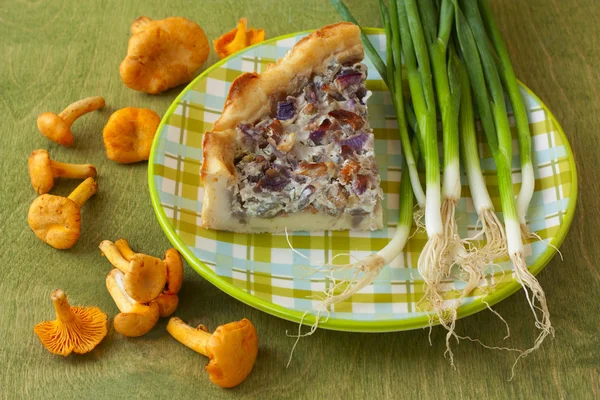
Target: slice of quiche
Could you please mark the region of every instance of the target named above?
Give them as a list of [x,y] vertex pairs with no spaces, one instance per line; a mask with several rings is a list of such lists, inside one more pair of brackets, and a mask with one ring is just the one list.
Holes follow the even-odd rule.
[[366,103],[370,93],[366,88],[367,67],[361,63],[364,55],[359,28],[351,23],[337,23],[316,31],[300,41],[284,57],[261,73],[246,73],[238,77],[232,84],[221,116],[203,138],[203,162],[201,173],[204,190],[202,225],[207,228],[240,232],[319,231],[324,230],[373,230],[382,228],[382,192],[375,157],[373,132],[369,125]]

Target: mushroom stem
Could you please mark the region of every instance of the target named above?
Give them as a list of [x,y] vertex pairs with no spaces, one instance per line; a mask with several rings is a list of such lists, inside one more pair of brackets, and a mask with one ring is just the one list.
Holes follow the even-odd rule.
[[97,174],[96,168],[90,164],[72,164],[55,161],[51,159],[50,163],[52,172],[55,177],[69,178],[80,179],[85,179],[89,177],[94,178]]
[[122,279],[123,275],[119,272],[112,270],[107,277],[106,282],[109,292],[114,301],[118,308],[122,313],[126,313],[135,312],[137,307],[135,306],[148,307],[138,303],[127,294],[123,288],[123,283]]
[[203,326],[199,326],[198,328],[194,328],[184,323],[181,319],[174,317],[169,320],[167,327],[167,331],[178,341],[193,350],[207,357],[206,346],[207,341],[211,338],[212,334],[203,330]]
[[97,193],[98,189],[96,182],[93,178],[89,177],[82,182],[68,197],[71,200],[79,207],[82,207],[85,202],[92,196]]
[[103,108],[105,104],[105,100],[100,96],[95,96],[82,99],[75,102],[70,105],[59,114],[58,114],[61,119],[63,119],[68,126],[72,125],[75,120],[81,116],[87,113]]
[[126,239],[119,239],[114,243],[124,259],[128,261],[131,261],[135,253],[134,252],[129,245]]
[[105,240],[100,243],[99,247],[102,252],[107,258],[111,264],[121,271],[124,272],[128,272],[130,268],[129,262],[125,259],[115,244],[107,240]]
[[65,324],[70,324],[75,320],[75,316],[68,302],[65,294],[60,288],[51,293],[51,297],[52,301],[55,308],[57,320]]

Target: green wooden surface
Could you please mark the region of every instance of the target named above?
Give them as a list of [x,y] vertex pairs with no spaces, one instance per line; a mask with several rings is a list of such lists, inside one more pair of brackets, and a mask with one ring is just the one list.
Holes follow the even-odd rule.
[[[251,26],[266,28],[268,37],[314,28],[339,20],[327,1],[140,1],[0,1],[0,101],[0,168],[2,185],[0,215],[0,398],[279,398],[283,399],[348,398],[469,398],[590,399],[600,397],[600,342],[597,316],[600,285],[598,230],[600,223],[600,173],[598,167],[600,112],[600,7],[597,0],[497,0],[492,3],[515,64],[516,74],[546,102],[563,126],[575,152],[580,180],[580,198],[573,226],[561,250],[566,260],[554,259],[538,277],[547,294],[557,337],[518,365],[516,378],[508,383],[513,355],[487,350],[466,341],[455,347],[455,371],[444,358],[443,329],[433,328],[430,347],[426,330],[385,334],[357,334],[323,331],[300,341],[289,369],[285,365],[294,340],[285,335],[297,326],[250,308],[216,289],[187,267],[177,317],[211,327],[247,316],[257,327],[261,344],[255,370],[245,383],[231,391],[212,386],[204,370],[205,359],[173,340],[165,331],[166,320],[162,320],[149,335],[135,339],[124,338],[112,329],[99,347],[88,355],[64,358],[47,353],[33,333],[33,325],[54,315],[48,294],[55,288],[63,288],[74,305],[97,305],[112,317],[118,312],[103,283],[110,266],[96,247],[102,239],[128,238],[135,249],[160,256],[169,245],[153,214],[146,184],[146,164],[117,165],[104,158],[101,130],[111,112],[125,106],[150,107],[162,115],[181,88],[154,97],[128,90],[119,80],[118,65],[125,54],[131,21],[142,14],[156,19],[179,14],[200,23],[210,40],[233,27],[238,17],[247,16]],[[29,184],[26,168],[27,155],[35,148],[47,148],[55,159],[68,162],[90,162],[98,167],[100,192],[82,210],[83,233],[76,247],[59,252],[38,241],[27,226],[26,213],[35,195]],[[76,147],[64,149],[44,139],[35,128],[36,115],[44,111],[58,111],[73,100],[93,95],[104,95],[108,107],[75,122]],[[522,291],[495,307],[510,324],[512,336],[505,344],[522,347],[530,345],[536,333]],[[488,311],[457,322],[457,330],[490,343],[501,343],[504,326]],[[362,25],[379,26],[376,0],[348,1]],[[52,192],[66,195],[77,183],[62,180]],[[217,61],[214,51],[205,66]]]

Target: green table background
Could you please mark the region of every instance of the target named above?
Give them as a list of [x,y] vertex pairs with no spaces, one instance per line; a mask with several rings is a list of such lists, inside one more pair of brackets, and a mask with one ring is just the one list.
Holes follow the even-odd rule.
[[[151,96],[128,89],[119,81],[118,66],[126,52],[130,22],[142,14],[157,19],[180,14],[201,24],[210,41],[235,26],[238,17],[247,17],[251,26],[266,28],[267,38],[317,27],[340,20],[327,1],[233,1],[18,1],[0,1],[0,168],[2,185],[0,215],[0,398],[241,398],[245,399],[384,398],[538,398],[600,398],[600,355],[598,294],[600,290],[598,230],[600,223],[600,171],[598,164],[600,113],[600,7],[597,0],[495,0],[493,6],[520,79],[535,91],[557,116],[573,146],[580,178],[580,195],[574,223],[562,249],[564,262],[556,256],[538,277],[547,294],[557,337],[519,364],[515,380],[508,382],[514,355],[488,350],[468,341],[454,346],[456,370],[443,358],[445,330],[433,328],[430,347],[426,330],[383,334],[355,334],[321,330],[300,342],[289,369],[285,367],[294,340],[285,336],[298,325],[264,314],[226,295],[200,277],[188,265],[176,315],[189,322],[206,324],[211,328],[247,316],[259,331],[260,349],[254,371],[244,384],[230,391],[213,386],[204,370],[206,359],[174,341],[165,330],[167,320],[161,320],[151,333],[138,339],[126,339],[112,329],[99,347],[90,354],[65,358],[47,353],[33,333],[33,325],[54,316],[49,296],[52,289],[63,288],[73,305],[97,305],[111,317],[118,312],[104,285],[110,266],[96,247],[102,239],[128,238],[134,249],[160,256],[170,245],[155,218],[147,190],[147,164],[118,165],[105,158],[101,130],[112,111],[127,106],[150,107],[162,115],[182,88]],[[52,157],[65,162],[91,162],[98,168],[100,192],[82,208],[83,232],[77,245],[68,251],[58,251],[38,241],[28,227],[25,214],[35,195],[28,181],[26,159],[35,148],[48,148]],[[74,123],[75,147],[67,149],[49,142],[37,132],[35,121],[39,112],[60,110],[74,100],[93,95],[105,96],[107,107]],[[507,344],[520,347],[530,346],[536,333],[522,290],[495,307],[510,324],[512,335]],[[457,322],[457,330],[490,343],[501,343],[504,326],[487,310]],[[347,1],[363,26],[380,26],[376,1]],[[66,196],[77,183],[62,180],[52,191]],[[218,59],[212,50],[205,68]]]

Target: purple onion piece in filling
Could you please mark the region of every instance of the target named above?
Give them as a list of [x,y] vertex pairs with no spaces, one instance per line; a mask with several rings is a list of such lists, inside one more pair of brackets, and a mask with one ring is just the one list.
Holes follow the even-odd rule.
[[254,145],[259,145],[265,142],[264,137],[262,137],[261,130],[256,128],[249,124],[244,124],[240,123],[237,127],[242,134],[242,141],[247,145],[251,147]]
[[339,75],[335,80],[338,87],[342,90],[350,86],[360,84],[362,80],[362,74],[358,72],[351,72]]
[[270,168],[265,171],[264,175],[257,184],[257,188],[262,188],[273,191],[281,191],[290,181],[289,174],[287,170],[279,166],[275,166],[272,168]]
[[244,135],[253,140],[255,140],[260,137],[260,132],[257,132],[257,131],[252,125],[248,124],[238,124],[238,128]]
[[254,136],[256,132],[254,130],[251,124],[247,124],[239,123],[238,125],[238,129],[243,133],[249,136]]
[[331,121],[328,119],[324,119],[321,123],[319,127],[314,131],[309,134],[309,138],[314,144],[319,145],[324,137],[327,131],[331,126]]
[[347,146],[351,149],[355,151],[361,150],[368,141],[369,139],[369,135],[363,132],[354,135],[340,141],[340,146]]
[[293,101],[280,101],[277,105],[277,119],[280,120],[288,120],[293,118],[295,114],[296,110],[295,102]]

